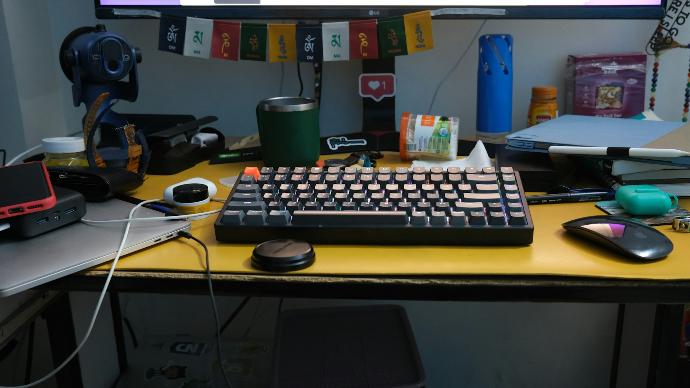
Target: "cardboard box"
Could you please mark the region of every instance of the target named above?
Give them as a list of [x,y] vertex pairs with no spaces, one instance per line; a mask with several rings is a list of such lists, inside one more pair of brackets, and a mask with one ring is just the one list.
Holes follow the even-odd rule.
[[623,53],[613,54],[569,55],[567,65],[567,79],[566,88],[567,102],[566,111],[571,114],[617,118],[627,118],[641,113],[644,109],[645,104],[646,64],[647,58],[645,53]]

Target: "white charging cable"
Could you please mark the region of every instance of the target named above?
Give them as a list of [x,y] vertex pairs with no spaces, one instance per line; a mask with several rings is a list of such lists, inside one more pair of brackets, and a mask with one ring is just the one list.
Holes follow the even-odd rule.
[[10,166],[12,165],[19,160],[20,160],[24,157],[41,148],[42,148],[42,144],[33,147],[19,154],[13,158],[8,161],[5,166]]
[[96,220],[82,219],[81,222],[88,224],[94,224],[117,223],[123,223],[131,221],[153,221],[176,220],[185,220],[190,218],[197,217],[206,216],[219,213],[222,210],[218,209],[210,211],[185,215],[171,216],[148,217],[132,218],[125,219],[105,220]]
[[54,376],[59,372],[77,355],[84,345],[89,337],[95,324],[97,318],[112,277],[125,246],[132,222],[136,220],[133,217],[136,211],[143,206],[149,203],[161,201],[159,200],[148,200],[140,203],[133,207],[129,213],[129,217],[124,228],[122,239],[118,248],[99,298],[89,325],[82,339],[74,351],[56,368],[41,378],[29,384],[17,386],[0,386],[0,388],[26,388],[33,387],[46,381]]

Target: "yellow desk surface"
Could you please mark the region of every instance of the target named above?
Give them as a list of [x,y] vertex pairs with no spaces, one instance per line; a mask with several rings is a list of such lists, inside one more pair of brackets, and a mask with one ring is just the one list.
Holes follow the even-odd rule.
[[[690,234],[674,233],[669,226],[658,227],[673,241],[675,249],[666,259],[652,263],[636,263],[628,261],[609,251],[566,235],[560,224],[574,218],[603,214],[591,203],[538,205],[530,207],[535,228],[533,245],[524,247],[450,246],[401,246],[315,245],[317,257],[314,266],[292,274],[298,275],[371,276],[424,276],[513,275],[527,276],[546,275],[605,278],[666,280],[690,280]],[[176,239],[122,258],[118,266],[119,271],[176,272],[204,272],[202,251],[192,240]],[[216,216],[193,222],[192,233],[207,244],[210,252],[211,268],[214,273],[245,274],[261,274],[249,266],[253,244],[226,244],[215,241],[213,226]],[[161,198],[164,187],[189,178],[199,176],[214,181],[219,187],[218,198],[226,198],[230,190],[219,183],[220,178],[235,176],[246,166],[256,166],[258,162],[212,165],[205,162],[174,176],[148,176],[144,185],[132,195],[142,199]],[[379,166],[403,166],[396,153],[387,153]],[[690,207],[690,200],[681,200],[681,206]],[[99,270],[109,269],[109,263],[94,269]]]

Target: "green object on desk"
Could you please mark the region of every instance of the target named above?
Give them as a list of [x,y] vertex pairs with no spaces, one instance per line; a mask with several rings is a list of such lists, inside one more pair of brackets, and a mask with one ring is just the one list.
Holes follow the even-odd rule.
[[678,200],[676,196],[672,196],[652,185],[628,185],[620,188],[616,191],[615,198],[618,203],[631,215],[639,215],[658,216],[666,214],[668,211],[678,206]]
[[261,152],[265,166],[280,167],[313,166],[320,156],[319,108],[317,102],[313,99],[298,97],[278,97],[264,100],[259,103],[256,109],[257,120],[261,146]]

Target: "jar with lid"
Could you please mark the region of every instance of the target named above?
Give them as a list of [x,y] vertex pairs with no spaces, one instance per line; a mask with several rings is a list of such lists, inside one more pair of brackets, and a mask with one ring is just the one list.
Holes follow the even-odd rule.
[[557,88],[552,86],[537,86],[532,88],[532,96],[528,116],[528,126],[532,126],[558,117]]
[[46,138],[42,139],[42,145],[44,152],[44,162],[46,166],[59,167],[87,167],[89,166],[85,150],[85,146],[83,138],[79,137],[55,137],[51,138]]

